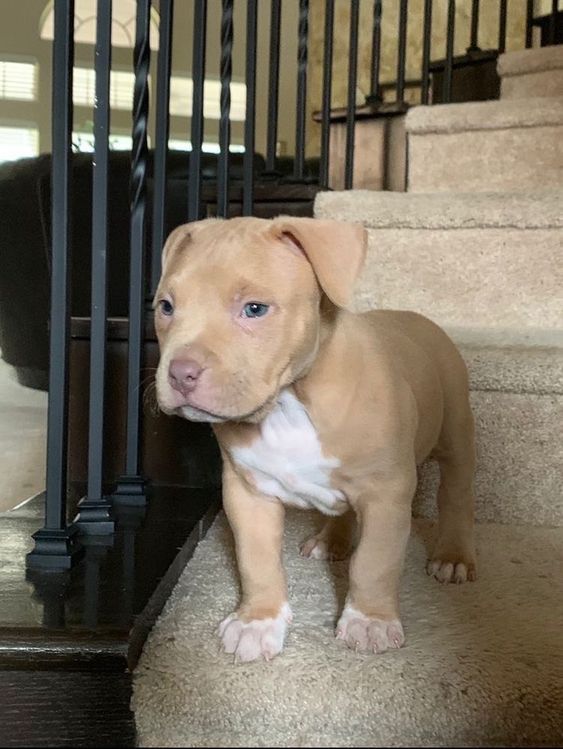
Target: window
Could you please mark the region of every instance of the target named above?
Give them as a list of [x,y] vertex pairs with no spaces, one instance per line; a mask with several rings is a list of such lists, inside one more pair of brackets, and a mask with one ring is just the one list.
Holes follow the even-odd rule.
[[37,155],[39,151],[39,137],[38,130],[34,128],[14,127],[10,127],[0,126],[0,163],[27,157],[32,157]]
[[[113,109],[122,110],[132,110],[135,73],[127,71],[110,71],[110,105]],[[93,107],[95,99],[95,70],[76,66],[73,73],[73,100],[75,104],[85,106]]]
[[[136,0],[121,0],[113,3],[112,14],[112,46],[133,48],[135,39],[136,5]],[[96,37],[97,0],[75,0],[74,27],[75,39],[77,43],[94,45]],[[43,12],[40,23],[40,35],[42,39],[53,40],[54,12],[54,0],[49,0]],[[150,15],[150,37],[152,50],[158,50],[159,38],[158,34],[159,14],[155,8],[151,8]]]
[[10,61],[2,60],[0,63],[0,98],[5,99],[33,101],[36,97],[37,87],[37,68],[35,63]]
[[[185,117],[190,117],[192,113],[192,105],[193,83],[191,78],[180,76],[172,76],[170,80],[170,114]],[[204,84],[204,114],[206,118],[218,120],[220,116],[220,94],[221,86],[220,81],[208,79]],[[246,84],[237,82],[231,82],[231,103],[230,118],[234,121],[244,121],[246,106]]]
[[[188,151],[188,152],[192,150],[192,145],[190,141],[177,139],[169,139],[168,146],[170,150]],[[202,142],[202,152],[220,154],[220,147],[218,143],[210,142]],[[230,144],[229,149],[231,153],[244,153],[245,149],[244,145]]]
[[[94,135],[90,132],[73,132],[72,137],[73,151],[80,152],[90,153],[94,151]],[[109,149],[115,151],[132,149],[132,135],[109,134]]]

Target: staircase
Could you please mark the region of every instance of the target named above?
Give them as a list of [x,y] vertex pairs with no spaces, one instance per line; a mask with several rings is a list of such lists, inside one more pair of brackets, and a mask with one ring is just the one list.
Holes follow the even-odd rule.
[[213,634],[217,621],[235,605],[239,591],[230,534],[221,516],[196,551],[147,644],[136,673],[134,700],[140,746],[171,745],[208,746],[558,746],[563,742],[563,552],[563,194],[563,48],[550,48],[501,55],[502,100],[412,108],[405,119],[408,137],[408,193],[394,193],[358,190],[317,194],[315,217],[361,222],[369,231],[368,262],[353,303],[357,312],[374,307],[416,309],[442,325],[458,343],[468,365],[477,434],[476,514],[479,578],[475,584],[440,586],[422,572],[435,527],[437,477],[434,463],[423,466],[414,507],[415,518],[401,592],[407,643],[402,650],[374,658],[337,647],[332,630],[346,590],[347,565],[299,559],[297,549],[315,521],[289,512],[285,561],[295,618],[284,654],[273,662],[234,665],[221,654]]

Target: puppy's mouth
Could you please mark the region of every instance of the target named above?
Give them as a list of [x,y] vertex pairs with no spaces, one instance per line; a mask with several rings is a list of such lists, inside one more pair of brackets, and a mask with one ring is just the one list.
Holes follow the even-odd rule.
[[242,422],[257,423],[263,419],[271,409],[275,403],[277,397],[277,393],[269,397],[258,407],[246,413],[234,415],[227,415],[208,410],[201,407],[188,404],[184,404],[172,409],[162,409],[169,414],[175,414],[190,421],[213,423]]

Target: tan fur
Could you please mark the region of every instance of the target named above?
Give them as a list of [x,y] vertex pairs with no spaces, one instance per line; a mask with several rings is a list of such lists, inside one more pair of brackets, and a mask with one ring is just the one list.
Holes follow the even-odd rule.
[[[375,311],[356,316],[345,309],[365,257],[366,237],[362,227],[327,221],[281,217],[272,221],[257,219],[208,220],[180,227],[171,235],[164,250],[163,273],[155,301],[166,298],[174,302],[174,314],[167,318],[157,309],[155,320],[161,350],[156,389],[163,410],[199,420],[211,420],[224,457],[224,506],[235,535],[242,586],[241,618],[245,621],[273,617],[287,597],[281,559],[284,506],[261,496],[248,473],[238,468],[230,455],[234,447],[252,444],[280,389],[291,384],[316,428],[324,454],[340,459],[340,466],[332,471],[331,485],[342,491],[358,522],[359,541],[351,559],[348,605],[369,620],[391,622],[399,618],[398,586],[410,525],[411,503],[416,484],[416,467],[431,454],[439,460],[442,478],[438,499],[440,516],[438,541],[429,569],[439,580],[460,582],[476,577],[473,538],[473,422],[469,405],[466,367],[454,344],[440,328],[422,316],[409,312]],[[189,404],[179,408],[167,380],[172,358],[189,356],[204,368]],[[329,520],[328,527],[303,548],[308,556],[318,540],[327,541],[327,556],[349,548],[354,527],[349,515]],[[273,305],[267,319],[249,322],[238,317],[241,305],[252,300]]]

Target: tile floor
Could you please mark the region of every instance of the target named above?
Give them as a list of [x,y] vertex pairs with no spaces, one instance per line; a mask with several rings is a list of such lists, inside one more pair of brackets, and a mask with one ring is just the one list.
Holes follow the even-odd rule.
[[6,364],[0,357],[0,512],[8,510],[29,497],[44,489],[45,479],[45,448],[47,417],[47,393],[23,387],[17,381],[12,367]]

